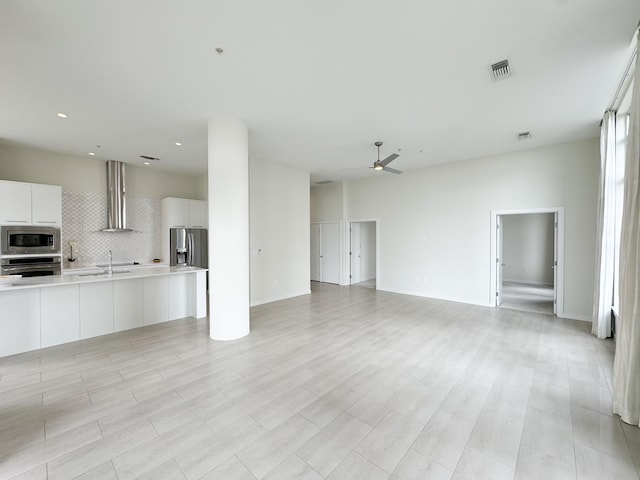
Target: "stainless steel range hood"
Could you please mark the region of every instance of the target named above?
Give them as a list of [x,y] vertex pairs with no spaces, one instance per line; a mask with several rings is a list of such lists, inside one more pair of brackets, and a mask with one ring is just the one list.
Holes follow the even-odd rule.
[[107,174],[107,228],[103,229],[104,232],[129,232],[134,231],[126,227],[126,199],[125,176],[125,163],[111,160],[106,162]]

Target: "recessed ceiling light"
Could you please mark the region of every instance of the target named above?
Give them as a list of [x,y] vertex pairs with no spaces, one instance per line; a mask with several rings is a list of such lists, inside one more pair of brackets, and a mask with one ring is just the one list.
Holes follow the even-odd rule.
[[93,152],[89,152],[88,155],[93,156],[95,156],[95,153]]
[[150,165],[150,162],[146,161],[145,160],[144,165]]
[[182,143],[180,142],[175,142],[175,145],[178,146],[182,146]]
[[64,113],[60,113],[62,112],[58,113],[57,112],[57,116],[60,118],[68,118],[68,115]]

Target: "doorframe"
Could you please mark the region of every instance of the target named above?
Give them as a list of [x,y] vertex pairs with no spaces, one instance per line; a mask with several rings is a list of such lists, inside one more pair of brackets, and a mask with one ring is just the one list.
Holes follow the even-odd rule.
[[[376,268],[376,290],[379,290],[380,280],[380,239],[379,241],[380,233],[380,222],[379,218],[366,218],[360,219],[357,218],[346,220],[345,231],[345,252],[351,252],[351,223],[375,222],[375,228],[376,250],[375,256]],[[351,285],[351,256],[345,253],[344,270],[345,285]]]
[[497,272],[499,255],[497,237],[497,217],[505,215],[535,214],[538,213],[553,213],[557,215],[557,251],[553,253],[557,257],[556,274],[556,281],[554,286],[556,303],[556,316],[560,317],[564,317],[564,253],[564,207],[552,207],[548,208],[533,208],[525,209],[491,210],[490,247],[490,274],[489,305],[497,308]]

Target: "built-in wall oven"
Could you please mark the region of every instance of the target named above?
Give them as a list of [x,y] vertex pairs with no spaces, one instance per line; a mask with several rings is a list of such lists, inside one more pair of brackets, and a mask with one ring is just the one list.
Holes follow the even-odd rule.
[[61,253],[60,240],[60,229],[56,227],[24,226],[6,226],[0,226],[0,253],[2,256],[11,255],[30,255],[35,254],[52,255]]
[[5,257],[0,259],[0,275],[22,275],[22,277],[31,277],[57,275],[61,274],[61,256],[31,256],[27,257]]
[[20,275],[27,277],[61,275],[61,261],[60,228],[54,227],[4,225],[0,227],[0,275]]

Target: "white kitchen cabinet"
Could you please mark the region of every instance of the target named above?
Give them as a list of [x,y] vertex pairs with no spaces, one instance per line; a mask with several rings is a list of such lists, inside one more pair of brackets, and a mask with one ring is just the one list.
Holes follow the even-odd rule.
[[114,332],[114,301],[113,288],[114,282],[98,282],[96,283],[89,283],[80,285],[79,299],[80,303],[80,338],[84,339]]
[[143,296],[142,278],[121,280],[113,282],[114,306],[114,331],[119,331],[126,330],[143,326],[143,303],[140,301]]
[[169,320],[169,304],[168,300],[169,284],[169,280],[167,276],[157,276],[155,277],[147,277],[143,279],[143,293],[142,297],[143,309],[143,325],[147,325],[164,322]]
[[62,222],[62,190],[60,186],[36,184],[8,181],[0,181],[0,223],[4,224],[43,225],[60,226]]
[[207,202],[200,200],[188,200],[188,226],[191,228],[206,228],[207,224]]
[[48,288],[42,288],[40,293],[41,315],[41,347],[47,347],[78,340],[80,336],[79,293],[79,285],[70,285],[68,286],[59,286]]
[[189,226],[189,199],[175,198],[169,197],[171,198],[165,198],[161,200],[161,208],[163,224],[168,228],[184,227],[185,228]]
[[5,224],[22,224],[26,225],[31,223],[31,184],[27,183],[8,181],[0,181],[0,223]]
[[207,201],[169,197],[161,200],[161,248],[163,260],[169,262],[171,257],[170,248],[170,238],[169,230],[172,228],[207,228]]
[[36,290],[25,290],[14,292],[0,292],[0,357],[40,348],[40,292]]
[[207,222],[207,213],[206,215],[207,206],[205,201],[199,200],[169,197],[162,199],[161,204],[163,226],[167,228],[174,228],[178,227],[191,228],[206,228]]
[[62,221],[62,188],[59,186],[51,185],[31,184],[31,211],[32,223],[38,225],[61,225]]

